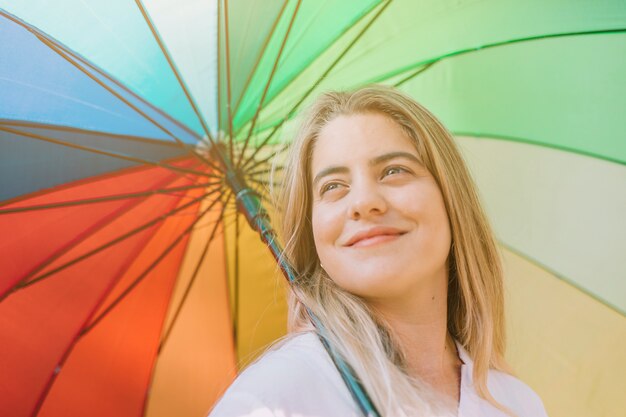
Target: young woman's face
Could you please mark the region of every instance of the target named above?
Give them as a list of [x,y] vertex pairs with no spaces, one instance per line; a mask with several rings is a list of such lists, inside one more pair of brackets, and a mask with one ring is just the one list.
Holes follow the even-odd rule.
[[406,296],[438,279],[447,279],[446,263],[451,243],[449,222],[442,195],[434,178],[420,162],[415,146],[398,124],[383,114],[370,113],[341,116],[334,119],[322,129],[313,150],[310,177],[313,201],[312,214],[312,225],[316,249],[323,267],[332,279],[343,289],[366,299],[386,299]]

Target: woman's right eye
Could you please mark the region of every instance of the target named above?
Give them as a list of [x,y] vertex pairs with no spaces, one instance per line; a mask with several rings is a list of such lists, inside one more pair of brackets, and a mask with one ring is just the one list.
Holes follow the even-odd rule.
[[329,191],[335,190],[336,189],[340,187],[340,184],[335,182],[324,184],[320,190],[320,195],[322,195]]

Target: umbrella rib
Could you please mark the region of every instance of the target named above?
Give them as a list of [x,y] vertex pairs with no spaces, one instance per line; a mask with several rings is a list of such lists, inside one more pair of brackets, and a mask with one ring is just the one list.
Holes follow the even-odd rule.
[[[424,71],[437,62],[443,59],[495,47],[516,43],[549,38],[573,36],[618,33],[625,33],[626,29],[611,29],[607,30],[583,31],[578,32],[556,33],[545,35],[535,36],[499,42],[461,50],[413,64],[398,71],[393,72],[369,81],[366,83],[380,82],[393,76],[412,69],[417,66],[418,70],[414,73],[410,75],[405,79],[401,80],[397,85],[403,84]],[[287,117],[281,120],[270,134],[257,149],[265,145],[269,140],[298,107],[302,103],[298,102],[294,108],[288,113]],[[248,161],[243,165],[246,167]],[[252,157],[256,156],[253,153]]]
[[233,290],[234,294],[233,319],[233,338],[234,346],[237,346],[238,341],[239,321],[240,302],[239,298],[240,292],[239,281],[240,277],[239,258],[240,221],[240,214],[235,206],[235,233],[234,264],[234,286]]
[[[159,345],[158,352],[160,353],[168,339],[171,332],[179,316],[183,306],[197,277],[205,258],[208,253],[210,246],[216,235],[217,230],[226,209],[227,205],[223,204],[219,215],[211,231],[210,236],[206,243],[201,255],[197,263],[193,273],[186,287],[180,302],[176,308],[175,312],[169,326],[164,333]],[[230,193],[226,199],[227,201],[230,197]]]
[[[161,339],[157,351],[157,357],[160,355],[165,344],[169,338],[169,335],[173,328],[177,320],[183,305],[188,295],[187,294],[191,289],[193,282],[190,282],[186,288],[181,303],[178,305],[177,310],[168,328],[164,333],[164,335]],[[145,397],[143,405],[143,410],[142,415],[145,416],[148,410],[147,406],[148,402],[147,402],[153,381],[155,370],[154,361],[151,368],[151,374],[149,379],[148,388]],[[213,240],[214,236],[213,237],[214,232],[212,230],[210,240]],[[222,210],[222,215],[226,206],[224,203]],[[220,220],[218,220],[214,226],[216,228]],[[194,230],[198,230],[197,226]],[[191,280],[195,280],[195,276]],[[227,199],[231,197],[228,195]],[[208,250],[208,245],[206,249]]]
[[49,138],[45,136],[21,131],[8,128],[0,123],[0,131],[3,131],[17,135],[22,136],[55,144],[96,154],[103,155],[122,160],[138,163],[144,165],[150,165],[160,167],[179,173],[191,174],[211,178],[222,178],[219,176],[203,172],[179,167],[159,162],[152,161],[117,153],[110,152],[72,143],[65,142],[57,139]]
[[433,61],[421,67],[420,67],[415,71],[406,77],[399,81],[394,84],[394,87],[399,87],[403,84],[412,79],[418,75],[422,73],[434,65],[434,64],[439,61]]
[[[73,338],[65,350],[60,360],[57,364],[55,371],[51,374],[49,379],[40,396],[33,413],[35,417],[39,412],[55,381],[60,371],[69,357],[72,351],[83,334],[79,331]],[[123,275],[126,270],[122,269],[116,275],[115,279],[113,279],[107,287],[102,295],[97,302],[95,306],[91,311],[86,319],[81,326],[81,329],[91,322],[91,319],[114,288],[117,283]],[[126,268],[131,263],[127,261]]]
[[238,99],[233,108],[233,113],[237,114],[239,107],[256,71],[259,65],[267,47],[272,37],[289,0],[285,0],[282,7],[275,20],[269,33],[265,40],[263,45],[252,69],[249,74],[247,79],[243,86],[242,91]]
[[392,2],[389,0],[381,7],[373,17],[355,37],[350,43],[332,63],[291,109],[287,114],[274,129],[269,136],[265,138],[261,144],[256,148],[254,153],[244,162],[243,167],[246,167],[258,152],[262,148],[268,143],[277,131],[293,114],[298,108],[315,89],[321,82],[326,77],[361,38],[389,5]]
[[[65,245],[61,247],[37,265],[9,289],[0,295],[0,301],[7,297],[10,292],[27,282],[32,277],[60,257],[95,233],[108,225],[121,215],[129,211],[141,203],[141,199],[128,202],[101,219],[91,226],[86,229],[72,240]],[[159,182],[159,186],[165,185],[171,183],[178,178],[170,174],[170,178],[167,178]]]
[[[49,37],[38,29],[16,18],[10,14],[0,9],[0,14],[15,23],[21,26],[33,34],[43,43],[66,60],[72,65],[78,67],[81,71],[86,72],[66,57],[60,54],[57,48],[105,78],[119,88],[159,114],[198,140],[202,139],[198,134],[186,126],[170,116],[162,110],[148,102],[134,92],[101,69],[66,47],[62,44]],[[54,49],[51,44],[55,46]]]
[[227,96],[228,127],[228,137],[231,139],[228,141],[229,145],[230,161],[234,161],[233,152],[233,140],[232,136],[233,132],[233,122],[231,104],[231,83],[230,60],[229,34],[228,23],[228,0],[223,0],[224,6],[223,5],[224,21],[225,49],[226,61]]
[[289,143],[285,143],[277,150],[273,152],[268,156],[260,160],[256,161],[251,165],[246,168],[249,170],[254,169],[260,165],[267,162],[273,158],[277,155],[289,149],[290,144]]
[[[480,46],[463,49],[408,65],[395,71],[383,74],[383,75],[367,80],[365,84],[382,82],[390,78],[408,71],[418,68],[418,74],[414,74],[414,76],[419,74],[419,70],[425,70],[424,65],[433,64],[441,60],[469,53],[476,52],[490,48],[521,42],[550,38],[575,36],[586,35],[609,34],[616,34],[625,33],[626,29],[615,29],[588,31],[559,33],[522,38],[499,42],[491,44],[487,44]],[[289,117],[289,116],[263,129],[263,131],[267,130],[273,127],[274,129],[266,139],[262,145],[269,140]],[[247,162],[243,164],[246,168]],[[409,80],[404,80],[403,83]],[[254,154],[250,157],[253,158]]]
[[[368,80],[363,84],[366,84],[382,82],[394,76],[413,69],[417,67],[421,67],[428,64],[433,64],[443,59],[478,51],[494,47],[521,42],[558,37],[603,34],[617,34],[626,32],[625,28],[616,28],[618,29],[597,30],[574,32],[558,33],[534,36],[504,41],[464,49],[415,63],[409,65],[399,69]],[[271,134],[272,137],[275,133],[275,131],[291,116],[287,116],[286,118],[278,122]],[[403,83],[409,80],[404,80]]]
[[[162,110],[148,102],[107,73],[64,46],[50,38],[50,41],[58,45],[58,47],[74,58],[90,68],[127,93],[168,120],[194,137],[198,140],[202,139],[198,134],[186,126],[170,116]],[[0,14],[15,23],[25,28],[39,38],[44,37],[48,38],[47,36],[36,28],[23,22],[4,11],[0,8]]]
[[159,123],[125,98],[108,86],[99,80],[92,74],[87,71],[79,65],[75,64],[62,49],[58,47],[53,43],[43,38],[42,42],[46,44],[61,56],[110,93],[129,107],[142,116],[152,124],[172,138],[179,146],[202,162],[219,172],[222,170],[207,159],[197,152],[189,145],[185,143],[168,129]]
[[382,82],[390,78],[395,76],[422,66],[428,64],[435,63],[441,60],[488,49],[496,47],[519,43],[544,39],[575,36],[588,35],[615,34],[626,33],[626,28],[618,29],[596,30],[587,31],[571,32],[556,33],[519,38],[482,45],[458,50],[410,64],[396,70],[381,75],[365,82],[365,84]]
[[272,169],[271,167],[261,170],[252,172],[248,172],[247,175],[252,176],[262,175],[271,173],[272,171],[277,172],[275,171],[280,171],[284,169],[284,166],[280,165],[281,166],[277,166]]
[[[233,346],[237,346],[238,324],[238,300],[236,299],[237,295],[237,281],[235,280],[233,291],[234,293],[234,305],[231,304],[231,291],[227,281],[228,295],[227,300],[228,306],[228,310],[232,316],[232,323],[233,327],[232,332],[233,342]],[[236,200],[236,197],[233,201],[232,211],[223,216],[225,240],[226,242],[226,230],[238,222],[239,213]],[[226,201],[226,205],[230,205],[232,194]],[[229,222],[226,221],[229,216],[235,217]],[[226,278],[228,282],[228,277],[226,277]]]
[[181,149],[176,143],[155,139],[137,136],[119,134],[97,130],[91,130],[83,129],[71,126],[57,125],[47,124],[20,120],[0,119],[0,125],[20,127],[58,131],[65,133],[76,133],[78,134],[103,136],[109,138],[142,143],[162,147],[166,147],[174,149]]
[[[358,17],[352,24],[348,26],[341,32],[330,42],[329,41],[328,47],[332,46],[346,35],[353,26],[370,15],[375,8],[379,6],[384,0],[377,0],[379,3],[374,4],[368,9],[361,13]],[[290,86],[297,78],[296,76],[288,80],[281,90],[282,91]],[[314,65],[314,62],[322,55],[315,55],[311,60],[307,61],[307,66]],[[277,94],[269,99],[268,103],[265,104],[270,104],[277,96]],[[236,135],[242,130],[245,126],[242,126],[236,133]]]
[[[124,273],[124,269],[122,268],[109,283],[101,296],[97,301],[95,305],[83,322],[78,331],[74,333],[71,340],[64,350],[54,370],[50,374],[47,382],[40,394],[32,415],[35,416],[39,415],[40,410],[49,394],[51,389],[67,360],[70,356],[80,338],[79,330],[86,325],[97,311],[100,305],[105,301],[106,297],[113,289]],[[126,261],[126,267],[132,262],[132,258]],[[138,250],[134,252],[138,255]]]
[[220,189],[215,189],[182,205],[143,224],[93,249],[88,252],[77,257],[41,275],[37,276],[28,282],[16,287],[15,290],[25,288],[50,277],[59,272],[112,246],[127,239],[132,236],[155,225],[169,217],[189,207],[216,192]]
[[508,141],[529,144],[529,145],[538,146],[565,152],[576,154],[601,160],[621,165],[626,165],[625,161],[605,155],[561,145],[548,143],[533,139],[521,137],[517,137],[491,133],[487,132],[454,131],[449,131],[455,136],[465,136],[486,139],[496,139],[502,141]]
[[[234,224],[234,219],[238,212],[237,211],[236,203],[232,205],[231,204],[229,200],[227,200],[226,204],[228,205],[227,212],[224,214],[223,219],[224,225],[224,229],[226,229]],[[230,220],[232,216],[233,220],[231,221]],[[230,221],[230,222],[227,222],[227,220]]]
[[104,202],[153,196],[157,194],[172,195],[176,196],[174,192],[199,188],[203,188],[221,184],[221,181],[215,182],[204,183],[168,188],[156,189],[139,192],[118,194],[107,196],[90,198],[37,205],[19,207],[4,209],[0,209],[0,215],[30,211],[36,211],[64,207],[78,206]]
[[243,156],[248,146],[250,140],[264,101],[279,63],[290,33],[297,14],[301,4],[301,0],[298,0],[284,37],[276,57],[271,71],[267,81],[260,100],[251,123],[248,133],[245,140],[243,148],[235,166],[239,168],[243,159]]
[[253,178],[248,178],[252,181],[258,185],[263,187],[267,187],[271,186],[275,187],[279,187],[283,184],[277,182],[273,182],[261,180]]
[[211,146],[215,146],[216,144],[211,134],[207,124],[204,118],[201,114],[195,100],[176,65],[174,63],[171,56],[154,24],[148,14],[141,0],[135,0],[135,2],[138,7],[157,43],[168,63],[200,123],[208,139]]
[[220,34],[221,24],[221,2],[218,0],[216,0],[217,6],[217,14],[216,43],[217,43],[216,47],[217,75],[217,116],[218,132],[222,132],[222,109],[221,102],[222,98],[221,75],[221,64],[220,60],[221,48],[221,38]]
[[70,58],[75,56],[65,48],[42,34],[28,28],[43,43],[76,68],[82,72],[99,85],[136,112],[142,116],[160,130],[169,136],[183,149],[204,163],[216,170],[221,172],[221,169],[213,164],[208,160],[198,153],[190,146],[181,140],[168,129],[159,123],[140,109],[100,80],[80,65],[79,65]]
[[[129,286],[114,300],[87,326],[82,329],[80,333],[80,337],[84,336],[91,330],[119,304],[139,283],[143,281],[148,274],[180,243],[181,239],[191,232],[196,223],[198,223],[213,207],[221,199],[218,197],[182,232],[167,247]],[[200,199],[193,199],[192,203],[197,203]]]
[[[94,177],[86,177],[69,182],[66,182],[47,188],[42,189],[0,201],[0,207],[4,207],[12,205],[37,197],[43,196],[52,192],[64,191],[77,186],[81,186],[94,181]],[[125,174],[153,169],[142,165],[134,165],[129,167],[107,172],[97,175],[97,179],[103,179],[118,177]],[[188,155],[182,157],[165,159],[174,163],[178,161],[189,161]],[[170,173],[176,175],[176,178],[190,179],[190,177],[176,172],[168,171]],[[189,164],[190,168],[194,168],[200,164],[195,163],[194,165]]]

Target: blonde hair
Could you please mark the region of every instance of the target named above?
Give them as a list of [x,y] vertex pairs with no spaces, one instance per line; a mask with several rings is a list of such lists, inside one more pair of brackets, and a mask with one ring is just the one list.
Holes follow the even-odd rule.
[[298,274],[289,296],[289,332],[313,329],[305,305],[311,310],[328,330],[330,342],[350,365],[383,416],[421,415],[446,415],[449,405],[423,382],[408,375],[404,355],[386,323],[371,310],[361,298],[340,288],[322,269],[314,244],[311,220],[312,198],[310,183],[310,164],[313,147],[321,129],[336,116],[379,112],[395,121],[413,141],[424,164],[436,180],[443,196],[450,223],[452,242],[449,258],[448,307],[448,331],[468,351],[474,362],[473,379],[478,394],[498,408],[509,414],[510,410],[496,402],[486,386],[489,367],[511,373],[504,359],[505,333],[502,266],[493,235],[480,204],[473,182],[451,135],[429,111],[401,92],[385,86],[370,86],[350,92],[329,92],[321,95],[303,115],[296,135],[286,159],[280,188],[272,190],[280,211],[279,234],[284,244],[284,256]]

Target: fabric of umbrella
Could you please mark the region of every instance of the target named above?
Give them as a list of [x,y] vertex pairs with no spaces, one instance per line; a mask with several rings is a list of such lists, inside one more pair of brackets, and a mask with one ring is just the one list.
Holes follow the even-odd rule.
[[218,154],[229,159],[239,176],[255,188],[267,206],[268,165],[289,139],[290,121],[318,92],[376,83],[396,85],[433,111],[455,135],[472,170],[501,246],[506,270],[511,362],[521,378],[541,395],[550,416],[608,416],[625,409],[626,281],[626,123],[626,7],[621,0],[588,1],[316,0],[255,1],[251,0],[58,0],[53,5],[42,0],[0,1],[0,416],[114,416],[204,415],[238,371],[286,331],[285,281],[265,245],[237,212]]

